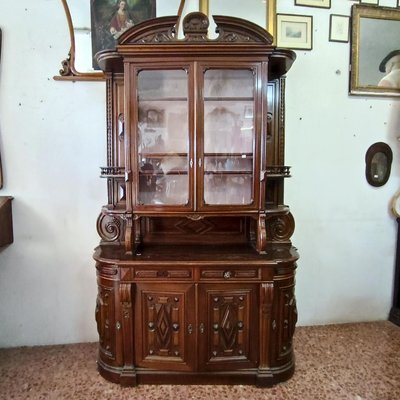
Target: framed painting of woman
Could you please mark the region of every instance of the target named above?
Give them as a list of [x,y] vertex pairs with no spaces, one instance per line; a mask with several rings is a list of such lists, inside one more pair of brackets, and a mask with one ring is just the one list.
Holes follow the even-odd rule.
[[110,49],[114,48],[120,35],[129,28],[138,23],[145,20],[156,17],[156,0],[91,0],[91,24],[93,63],[93,68],[98,69],[97,65],[95,65],[94,55],[99,51],[106,49]]

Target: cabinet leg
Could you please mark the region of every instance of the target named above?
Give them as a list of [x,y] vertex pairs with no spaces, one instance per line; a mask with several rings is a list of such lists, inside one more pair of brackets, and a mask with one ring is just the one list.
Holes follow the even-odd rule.
[[120,377],[120,384],[123,386],[137,386],[137,381],[135,367],[133,366],[125,366],[122,371]]
[[274,377],[272,373],[268,370],[259,369],[256,378],[256,386],[259,387],[269,387],[273,385],[274,381]]

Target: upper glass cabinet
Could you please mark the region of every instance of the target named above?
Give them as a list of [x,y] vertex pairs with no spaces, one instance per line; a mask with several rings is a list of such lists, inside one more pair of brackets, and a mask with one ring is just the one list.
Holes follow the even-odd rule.
[[139,205],[186,205],[189,201],[189,141],[188,120],[189,116],[188,107],[188,73],[183,69],[169,70],[143,70],[138,74],[137,107],[137,138],[139,182],[138,199]]
[[254,97],[255,84],[253,71],[248,69],[207,69],[204,73],[204,127],[203,142],[204,172],[203,176],[204,184],[203,201],[205,205],[251,205],[254,201],[254,148],[255,142]]
[[255,201],[256,133],[255,101],[256,97],[256,72],[248,66],[231,68],[204,66],[202,73],[192,76],[191,71],[200,71],[203,66],[199,64],[190,64],[187,68],[169,67],[165,69],[139,69],[137,75],[135,112],[137,116],[136,130],[137,140],[135,149],[138,175],[136,190],[137,206],[171,206],[204,209],[238,207],[253,208],[257,206]]

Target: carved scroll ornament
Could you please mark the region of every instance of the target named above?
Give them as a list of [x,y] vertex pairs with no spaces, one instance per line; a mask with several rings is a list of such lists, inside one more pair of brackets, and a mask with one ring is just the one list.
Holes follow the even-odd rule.
[[102,212],[99,216],[97,222],[97,231],[103,242],[119,242],[122,240],[124,232],[124,223],[123,218],[116,214],[115,215]]
[[289,242],[290,244],[290,239],[294,232],[295,226],[295,222],[292,215],[289,211],[287,214],[281,215],[272,215],[267,217],[266,226],[267,242]]

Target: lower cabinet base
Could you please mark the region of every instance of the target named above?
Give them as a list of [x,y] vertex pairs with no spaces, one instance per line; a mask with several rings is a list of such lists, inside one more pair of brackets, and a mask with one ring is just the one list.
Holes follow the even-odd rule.
[[293,336],[297,319],[294,277],[298,255],[294,248],[282,245],[272,248],[265,254],[259,254],[251,248],[215,248],[214,253],[196,248],[186,249],[147,249],[139,256],[122,257],[114,248],[99,249],[95,255],[98,285],[98,294],[96,302],[96,319],[99,338],[98,368],[102,377],[125,386],[134,386],[140,384],[247,384],[262,387],[270,386],[290,378],[294,371]]
[[258,387],[270,387],[291,378],[294,372],[294,356],[289,363],[278,368],[270,368],[261,370],[255,369],[232,371],[204,372],[182,372],[164,371],[141,368],[117,368],[106,365],[100,360],[98,360],[98,371],[106,380],[125,386],[136,386],[139,384],[163,384],[184,385],[188,384],[197,385],[208,385],[212,384],[227,385],[239,384],[244,385],[254,385]]

